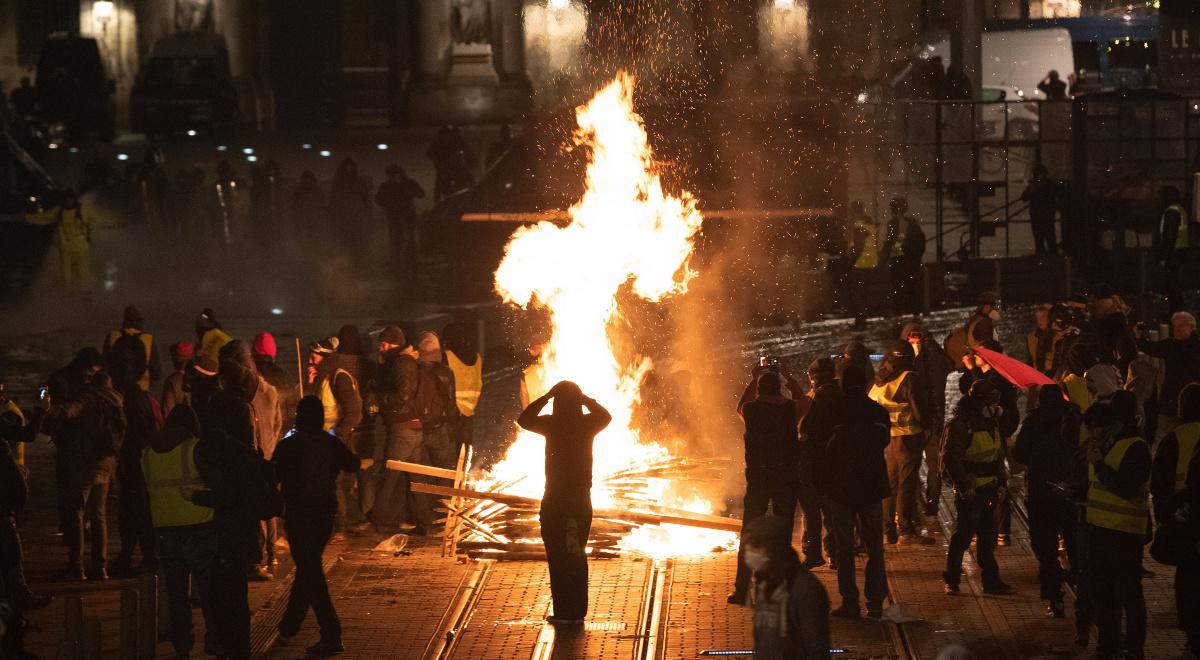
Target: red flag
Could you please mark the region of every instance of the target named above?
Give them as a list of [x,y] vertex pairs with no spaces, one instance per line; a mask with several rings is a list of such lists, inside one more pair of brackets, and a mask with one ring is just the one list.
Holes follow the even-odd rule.
[[1023,388],[1039,385],[1056,385],[1055,381],[1036,369],[1016,359],[982,347],[976,346],[972,350],[982,357],[990,366],[1012,383],[1018,387]]

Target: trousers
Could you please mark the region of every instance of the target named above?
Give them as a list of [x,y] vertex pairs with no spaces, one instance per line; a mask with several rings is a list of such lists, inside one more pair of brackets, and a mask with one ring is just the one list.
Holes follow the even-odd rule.
[[[1119,658],[1123,652],[1132,653],[1135,658],[1143,658],[1147,623],[1146,607],[1141,581],[1144,536],[1088,525],[1091,548],[1088,570],[1095,623],[1098,631],[1097,654],[1098,658]],[[1124,636],[1122,636],[1122,613],[1125,617]]]
[[[390,528],[405,522],[412,502],[412,494],[410,490],[410,478],[408,473],[384,467],[380,474],[380,483],[371,515],[372,522],[377,526]],[[407,428],[400,424],[393,423],[387,426],[387,437],[384,458],[388,460],[396,460],[408,462],[418,462],[423,430],[419,428]]]
[[[447,426],[443,425],[436,428],[424,430],[421,441],[418,462],[430,466],[450,469],[454,469],[457,446],[452,443]],[[436,508],[440,499],[439,495],[417,494],[414,498],[416,505],[416,523],[418,528],[427,530],[432,527]],[[420,483],[430,483],[448,486],[453,485],[449,480],[422,475],[413,475],[412,481]]]
[[973,497],[969,499],[955,495],[956,515],[955,528],[949,543],[946,571],[942,575],[948,585],[958,586],[961,581],[963,556],[974,538],[976,542],[976,560],[982,573],[984,589],[998,585],[1000,581],[998,565],[995,558],[997,489],[993,486],[977,489]]
[[[744,507],[743,520],[746,523],[767,513],[769,505],[775,515],[789,523],[789,532],[794,521],[797,505],[797,493],[799,486],[793,475],[784,473],[770,474],[763,474],[747,469],[747,487],[743,503]],[[743,561],[743,545],[739,543],[738,557],[734,591],[738,594],[747,594],[752,575],[750,570]]]
[[925,436],[920,434],[901,436],[892,436],[885,453],[890,490],[890,494],[884,501],[884,523],[889,530],[897,530],[901,534],[916,534],[919,530],[919,521],[917,503],[920,486],[919,471],[925,443]]
[[1077,551],[1074,504],[1068,500],[1048,494],[1034,494],[1028,498],[1030,544],[1038,560],[1039,570],[1040,597],[1044,600],[1061,603],[1063,596],[1062,586],[1064,575],[1059,559],[1059,538],[1061,534],[1067,547],[1070,564],[1073,570],[1079,566]]
[[1197,601],[1197,594],[1200,594],[1200,555],[1193,554],[1182,559],[1176,567],[1175,585],[1175,598],[1176,602],[1179,628],[1185,633],[1190,650],[1194,653],[1200,650],[1200,605]]
[[131,561],[136,548],[140,546],[142,562],[153,565],[155,561],[155,532],[150,519],[148,492],[140,460],[140,455],[130,452],[122,452],[118,460],[117,468],[118,494],[118,531],[120,542],[120,551],[116,562],[128,565]]
[[218,551],[211,570],[209,591],[210,609],[213,615],[211,620],[214,636],[225,657],[241,660],[250,657],[250,616],[245,552],[237,552],[230,548],[221,548],[218,543]]
[[546,551],[550,580],[554,617],[564,619],[583,619],[588,610],[588,569],[586,561],[586,550],[592,518],[592,510],[589,493],[568,496],[553,496],[549,494],[544,497],[540,510],[541,534]]
[[859,601],[859,591],[856,578],[855,551],[855,526],[861,530],[862,541],[866,548],[868,557],[865,569],[865,593],[868,610],[880,610],[889,592],[887,583],[882,534],[882,508],[879,502],[851,506],[827,499],[827,508],[831,514],[833,530],[836,538],[838,585],[843,605],[857,606]]
[[177,653],[185,657],[189,655],[194,645],[194,638],[189,583],[194,582],[199,593],[202,613],[206,623],[206,648],[215,648],[217,644],[212,627],[213,616],[210,601],[211,572],[216,553],[216,536],[212,524],[190,526],[157,528],[157,546],[159,565],[166,587],[170,625],[170,639]]
[[323,640],[340,640],[342,629],[331,599],[322,563],[322,555],[333,531],[334,516],[307,515],[302,517],[284,519],[296,571],[286,610],[279,626],[280,631],[289,637],[297,634],[310,607],[316,616]]
[[88,483],[68,490],[70,514],[66,521],[66,529],[64,534],[68,548],[68,562],[73,566],[82,565],[82,548],[84,536],[84,522],[85,516],[91,525],[90,541],[91,545],[91,572],[95,573],[106,568],[108,543],[106,507],[110,483],[106,478],[100,483]]

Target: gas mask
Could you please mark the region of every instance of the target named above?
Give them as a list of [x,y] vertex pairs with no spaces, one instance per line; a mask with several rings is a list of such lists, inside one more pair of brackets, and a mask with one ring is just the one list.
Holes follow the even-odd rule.
[[769,556],[764,552],[750,548],[746,548],[743,552],[742,562],[753,572],[759,572],[769,562]]
[[1002,412],[1002,407],[997,405],[990,405],[983,408],[981,412],[983,416],[988,419],[994,419],[999,417]]

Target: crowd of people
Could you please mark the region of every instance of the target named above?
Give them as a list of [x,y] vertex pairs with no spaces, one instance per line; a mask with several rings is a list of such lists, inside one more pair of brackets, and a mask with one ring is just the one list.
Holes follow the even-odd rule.
[[[472,444],[472,417],[482,389],[482,359],[469,332],[453,323],[439,333],[423,331],[410,340],[402,328],[388,325],[378,333],[378,359],[371,359],[366,336],[353,324],[309,345],[307,369],[294,379],[275,363],[277,344],[270,332],[260,332],[249,342],[228,335],[210,308],[195,318],[195,337],[170,344],[170,373],[159,363],[159,346],[132,305],[99,348],[87,347],[47,379],[36,408],[27,411],[7,402],[3,414],[4,525],[0,528],[6,565],[0,597],[18,613],[46,605],[49,598],[32,590],[24,578],[15,519],[26,499],[25,474],[9,444],[48,435],[54,444],[58,518],[66,548],[61,580],[99,581],[157,570],[168,590],[171,640],[179,657],[189,657],[194,644],[190,593],[195,589],[205,620],[204,652],[221,657],[250,657],[249,580],[273,580],[277,549],[287,548],[297,569],[287,609],[277,629],[281,642],[296,636],[310,607],[320,627],[321,638],[307,653],[317,656],[342,652],[341,629],[325,581],[320,557],[328,544],[344,542],[347,535],[436,534],[435,497],[415,492],[410,483],[427,478],[386,467],[387,459],[453,469],[462,446]],[[119,553],[109,560],[106,504],[111,486],[116,485]]]
[[[1144,658],[1147,618],[1142,588],[1145,545],[1155,561],[1175,566],[1176,608],[1191,658],[1200,653],[1200,612],[1193,601],[1200,588],[1200,460],[1195,460],[1200,439],[1200,341],[1194,315],[1182,310],[1171,315],[1169,337],[1134,322],[1130,308],[1114,293],[1100,290],[1097,296],[1076,295],[1065,303],[1038,306],[1016,370],[995,333],[1002,303],[996,293],[984,292],[974,313],[940,343],[917,323],[907,323],[877,364],[860,338],[850,341],[839,356],[814,359],[801,383],[784,363],[765,358],[755,368],[737,409],[745,424],[746,484],[743,533],[731,602],[755,607],[755,643],[769,657],[829,657],[828,616],[859,618],[863,613],[854,557],[866,554],[864,596],[867,617],[882,618],[889,589],[884,544],[936,545],[920,518],[939,514],[944,481],[953,489],[953,528],[941,577],[947,597],[960,594],[964,554],[973,544],[984,593],[1003,597],[1017,590],[1001,578],[995,547],[1009,544],[1013,502],[1023,498],[1047,617],[1067,618],[1064,583],[1074,587],[1075,644],[1088,647],[1095,629],[1096,658]],[[823,587],[808,572],[828,560],[836,573],[840,604],[832,610]],[[791,545],[794,519],[802,524],[801,559]],[[960,396],[948,396],[954,373]],[[1024,471],[1023,490],[1011,477]]]

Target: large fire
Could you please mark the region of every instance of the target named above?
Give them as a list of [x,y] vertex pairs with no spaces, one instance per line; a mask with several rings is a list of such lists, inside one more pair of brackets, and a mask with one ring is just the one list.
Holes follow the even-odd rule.
[[[634,495],[623,489],[619,498],[605,484],[605,478],[672,458],[664,444],[641,436],[632,421],[642,379],[652,365],[649,359],[623,365],[615,356],[609,337],[610,323],[620,315],[617,293],[628,285],[640,297],[655,302],[685,291],[695,272],[687,265],[702,218],[690,193],[673,196],[664,191],[641,118],[633,109],[634,79],[624,71],[576,111],[575,143],[590,150],[585,193],[569,211],[570,222],[562,227],[546,221],[517,230],[508,243],[505,256],[495,274],[496,290],[506,302],[546,309],[551,321],[551,335],[542,355],[543,380],[548,386],[562,380],[573,380],[611,412],[614,421],[595,441],[593,502],[596,508],[629,507],[641,502],[712,514],[713,504],[690,487],[663,478],[649,479]],[[733,533],[670,525],[640,527],[622,541],[623,547],[657,557],[704,552],[734,544]],[[512,493],[539,498],[545,481],[542,469],[544,438],[535,434],[521,432],[502,460],[491,469],[487,481]]]

